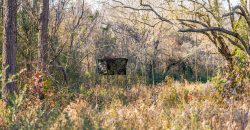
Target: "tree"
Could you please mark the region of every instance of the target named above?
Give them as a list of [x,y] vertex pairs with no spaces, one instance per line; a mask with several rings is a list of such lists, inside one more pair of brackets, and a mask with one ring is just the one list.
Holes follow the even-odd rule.
[[3,41],[2,60],[2,99],[8,103],[9,103],[9,94],[13,94],[16,90],[16,86],[14,80],[14,78],[11,82],[10,79],[16,72],[15,68],[16,66],[16,43],[17,45],[16,36],[17,31],[16,24],[17,4],[17,0],[4,0],[3,3],[3,10],[4,14],[3,23],[4,27],[3,32]]
[[[149,11],[153,13],[160,21],[168,23],[173,26],[177,27],[176,23],[178,22],[188,28],[185,29],[183,27],[181,30],[178,26],[179,32],[194,32],[206,35],[210,40],[217,48],[220,54],[232,65],[232,57],[234,53],[230,52],[229,46],[233,46],[245,52],[249,57],[250,53],[250,40],[248,40],[250,37],[250,30],[249,32],[250,25],[249,0],[245,3],[243,0],[241,4],[231,8],[230,1],[231,0],[227,0],[229,7],[229,13],[222,12],[223,7],[219,0],[212,0],[204,1],[194,0],[184,1],[190,4],[182,5],[178,5],[186,12],[187,18],[176,19],[174,20],[169,20],[172,18],[165,17],[159,10],[155,9],[152,4],[147,4],[147,1],[139,0],[139,7],[129,6],[125,5],[123,2],[116,0],[112,0],[116,3],[119,3],[121,8],[126,8],[138,11]],[[244,38],[241,33],[235,27],[235,23],[243,19],[247,26],[248,38]],[[229,20],[231,23],[231,27],[227,29],[227,23],[225,19],[229,16]],[[176,13],[179,11],[169,9],[169,13]],[[198,19],[189,19],[196,15]],[[166,11],[165,7],[157,7]],[[194,9],[189,6],[193,5]],[[165,3],[170,5],[170,2]],[[239,17],[234,17],[235,14]]]
[[40,15],[39,24],[39,31],[38,48],[38,53],[39,63],[38,68],[39,66],[39,71],[42,71],[43,73],[47,73],[48,70],[47,69],[48,51],[48,31],[49,13],[49,0],[42,0],[42,2],[40,6],[40,11],[41,11]]

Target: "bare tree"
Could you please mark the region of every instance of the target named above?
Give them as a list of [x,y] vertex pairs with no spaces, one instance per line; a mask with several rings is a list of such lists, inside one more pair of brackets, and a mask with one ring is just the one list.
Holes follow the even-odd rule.
[[2,71],[3,69],[2,76],[2,98],[8,103],[9,103],[9,99],[8,98],[9,94],[13,94],[16,90],[16,86],[14,81],[10,81],[10,79],[16,72],[15,68],[16,66],[16,35],[17,31],[16,24],[17,4],[17,0],[4,0],[3,3],[3,10],[4,18],[3,23],[4,27],[3,32],[3,39],[2,66]]

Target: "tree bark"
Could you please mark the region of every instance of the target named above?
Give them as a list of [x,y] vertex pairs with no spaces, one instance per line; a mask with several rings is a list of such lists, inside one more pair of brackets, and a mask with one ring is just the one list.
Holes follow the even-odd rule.
[[38,47],[38,53],[39,63],[38,68],[39,66],[39,71],[41,71],[46,74],[48,73],[47,67],[48,53],[48,31],[49,13],[49,0],[42,0],[42,2],[40,6],[40,11],[41,11],[40,15],[39,24],[39,30]]
[[[247,0],[246,3],[247,7],[246,5],[247,11],[248,13],[249,15],[250,14],[250,0]],[[250,46],[250,25],[248,25],[248,43]],[[250,18],[250,17],[248,14],[248,16],[247,16],[249,20]],[[249,23],[250,23],[250,22],[249,21]]]
[[4,0],[3,3],[3,15],[4,13],[3,20],[3,41],[2,60],[2,99],[8,103],[9,102],[8,98],[10,94],[13,94],[16,90],[16,86],[14,81],[9,82],[8,80],[10,79],[11,75],[17,74],[16,73],[15,67],[16,65],[16,46],[17,42],[16,37],[17,31],[16,24],[17,4],[17,0]]

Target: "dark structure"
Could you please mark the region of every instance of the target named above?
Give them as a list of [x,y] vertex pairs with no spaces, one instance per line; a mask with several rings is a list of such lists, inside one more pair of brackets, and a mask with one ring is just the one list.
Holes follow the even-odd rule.
[[104,75],[126,75],[126,68],[128,60],[129,59],[123,58],[106,58],[102,59],[98,59],[97,64],[98,64],[97,67],[98,73]]

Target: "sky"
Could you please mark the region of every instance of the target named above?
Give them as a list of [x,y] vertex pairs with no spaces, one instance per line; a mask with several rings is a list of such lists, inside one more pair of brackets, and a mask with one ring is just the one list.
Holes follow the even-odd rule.
[[[240,2],[240,0],[231,0],[232,5],[234,6],[239,4]],[[226,0],[222,0],[225,2],[226,2]]]
[[100,0],[86,0],[89,5],[90,3],[90,6],[94,9],[92,10],[97,10],[101,4],[100,5]]

